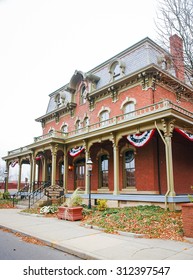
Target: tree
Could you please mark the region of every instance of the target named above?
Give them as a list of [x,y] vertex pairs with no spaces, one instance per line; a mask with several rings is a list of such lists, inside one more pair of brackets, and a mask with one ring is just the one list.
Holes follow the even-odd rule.
[[185,73],[192,83],[193,63],[193,0],[158,0],[158,4],[156,24],[157,31],[159,38],[159,40],[168,50],[170,45],[170,37],[175,34],[182,38],[183,46],[183,52],[184,62],[186,69]]

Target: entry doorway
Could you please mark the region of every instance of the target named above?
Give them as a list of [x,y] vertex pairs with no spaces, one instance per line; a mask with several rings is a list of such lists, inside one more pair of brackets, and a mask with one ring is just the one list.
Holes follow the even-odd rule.
[[78,159],[75,163],[75,189],[78,188],[80,188],[84,190],[85,188],[85,158],[80,158],[82,159]]

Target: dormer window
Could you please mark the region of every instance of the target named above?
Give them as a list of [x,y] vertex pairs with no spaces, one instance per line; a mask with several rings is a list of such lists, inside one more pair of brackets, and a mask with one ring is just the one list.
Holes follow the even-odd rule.
[[109,72],[111,76],[111,77],[110,81],[114,81],[122,77],[125,73],[125,64],[122,60],[118,59],[114,60],[109,66]]
[[61,101],[60,94],[57,94],[55,97],[56,106],[59,107],[61,105]]
[[121,73],[120,72],[120,68],[118,64],[116,64],[113,70],[113,80],[118,80],[116,79],[120,78]]
[[83,84],[80,90],[80,104],[85,104],[86,102],[86,97],[87,93],[85,84]]

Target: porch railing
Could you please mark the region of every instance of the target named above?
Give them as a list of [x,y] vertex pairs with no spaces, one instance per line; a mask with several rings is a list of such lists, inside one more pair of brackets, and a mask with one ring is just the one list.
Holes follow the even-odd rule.
[[[130,121],[128,120],[133,120],[141,117],[150,115],[159,112],[169,109],[172,109],[192,118],[193,118],[193,112],[191,112],[175,104],[174,104],[169,100],[164,100],[159,102],[137,109],[134,111],[124,114],[118,115],[114,117],[107,120],[88,125],[88,126],[67,132],[57,131],[53,131],[47,134],[42,135],[37,137],[34,137],[34,142],[38,142],[53,137],[64,139],[72,138],[79,135],[91,132],[98,130],[103,129],[110,126],[111,127],[122,123]],[[13,155],[18,153],[19,152],[26,151],[27,147],[24,147],[19,149],[8,152],[8,155]]]

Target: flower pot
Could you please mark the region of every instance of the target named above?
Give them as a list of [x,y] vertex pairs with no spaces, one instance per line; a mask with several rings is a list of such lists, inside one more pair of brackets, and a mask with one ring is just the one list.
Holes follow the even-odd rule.
[[72,221],[81,220],[83,218],[82,213],[83,207],[78,206],[76,207],[67,207],[62,206],[58,207],[58,209],[57,215],[58,219],[60,219]]
[[190,237],[193,238],[193,203],[184,203],[186,204],[182,204],[182,218],[184,234],[186,237]]

